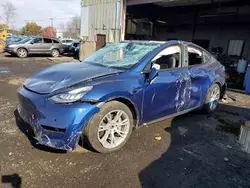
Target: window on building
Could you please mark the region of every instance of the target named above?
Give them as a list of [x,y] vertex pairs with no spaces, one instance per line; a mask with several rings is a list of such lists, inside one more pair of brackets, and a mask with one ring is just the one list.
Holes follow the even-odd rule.
[[244,41],[242,40],[230,40],[229,42],[228,51],[228,55],[232,55],[241,56],[242,51],[243,49]]

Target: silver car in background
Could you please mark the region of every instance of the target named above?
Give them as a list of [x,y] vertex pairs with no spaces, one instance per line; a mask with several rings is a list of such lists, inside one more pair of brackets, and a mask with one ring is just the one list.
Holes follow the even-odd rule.
[[26,38],[23,40],[14,44],[6,45],[5,50],[5,52],[12,54],[16,54],[18,57],[23,58],[27,57],[30,54],[51,54],[52,57],[58,57],[59,55],[64,53],[65,46],[58,40],[54,38],[44,37],[33,37],[29,38]]

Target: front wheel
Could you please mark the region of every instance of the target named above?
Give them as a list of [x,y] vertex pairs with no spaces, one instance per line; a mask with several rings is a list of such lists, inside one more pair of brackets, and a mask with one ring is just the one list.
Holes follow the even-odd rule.
[[217,84],[213,84],[208,90],[206,95],[205,102],[203,108],[206,112],[210,113],[214,112],[217,108],[219,104],[219,100],[221,95],[221,89],[219,85]]
[[17,51],[17,56],[20,58],[25,58],[29,55],[28,54],[27,50],[23,48],[19,48]]
[[120,102],[116,101],[110,101],[112,102],[105,103],[100,110],[100,112],[96,114],[90,119],[85,128],[83,132],[83,135],[88,144],[95,150],[101,153],[105,153],[112,152],[118,150],[123,147],[129,138],[131,134],[133,126],[133,116],[129,108],[124,104]]

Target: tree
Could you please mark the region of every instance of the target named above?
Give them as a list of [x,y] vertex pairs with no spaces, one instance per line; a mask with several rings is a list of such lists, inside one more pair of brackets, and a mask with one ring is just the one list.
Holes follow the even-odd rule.
[[42,36],[49,37],[55,37],[56,36],[56,32],[55,28],[51,27],[53,26],[49,26],[45,28],[42,30]]
[[34,22],[29,22],[31,23],[26,23],[26,25],[22,28],[21,33],[24,35],[29,35],[27,36],[34,35],[41,35],[41,28],[42,30],[41,26],[38,25]]
[[9,27],[5,24],[0,24],[0,30],[7,29]]
[[68,22],[65,34],[69,36],[70,37],[75,38],[79,38],[80,34],[81,19],[80,16],[76,15],[77,16],[72,17],[70,21]]
[[16,8],[11,2],[7,2],[3,4],[2,3],[2,7],[3,11],[1,17],[2,21],[9,27],[13,24],[14,24],[15,18],[17,14],[16,12]]

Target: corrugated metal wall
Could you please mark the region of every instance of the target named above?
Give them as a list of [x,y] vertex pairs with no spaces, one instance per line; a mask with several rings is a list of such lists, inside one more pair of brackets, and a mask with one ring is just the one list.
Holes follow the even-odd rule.
[[99,34],[105,34],[106,36],[106,42],[112,42],[119,41],[121,37],[121,13],[122,15],[121,6],[122,8],[121,0],[83,0],[82,3],[82,13],[81,36],[83,37],[87,37],[87,41],[96,41],[96,35]]
[[82,6],[88,6],[104,3],[115,3],[118,1],[116,0],[82,0]]

